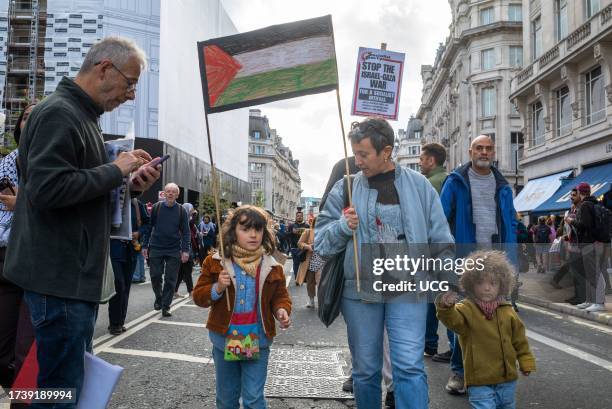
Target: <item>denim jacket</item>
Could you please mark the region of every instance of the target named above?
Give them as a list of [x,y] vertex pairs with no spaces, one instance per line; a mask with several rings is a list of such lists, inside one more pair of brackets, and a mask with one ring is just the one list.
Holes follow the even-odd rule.
[[[452,245],[454,241],[436,191],[424,176],[407,168],[396,165],[394,182],[399,198],[402,215],[403,230],[408,244],[430,244],[434,243],[447,244],[452,246],[440,246],[432,256],[453,257]],[[315,246],[322,256],[332,256],[346,249],[344,263],[345,286],[343,296],[352,299],[375,302],[382,302],[382,295],[362,291],[357,293],[352,233],[343,214],[344,205],[343,192],[343,178],[334,185],[328,196],[324,207],[317,219],[315,230]],[[360,244],[376,242],[377,231],[375,210],[378,192],[369,188],[367,177],[360,172],[355,175],[352,192],[353,205],[360,221],[357,231],[358,257],[361,253]],[[361,273],[360,278],[361,287],[373,285],[372,275]],[[452,273],[438,278],[456,282],[456,276]],[[360,272],[372,267],[364,266],[360,265]]]

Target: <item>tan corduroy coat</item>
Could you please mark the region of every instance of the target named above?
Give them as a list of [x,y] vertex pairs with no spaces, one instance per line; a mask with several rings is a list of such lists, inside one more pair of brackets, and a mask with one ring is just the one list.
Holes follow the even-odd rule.
[[304,231],[301,236],[298,242],[298,249],[306,251],[306,257],[304,261],[300,263],[297,274],[296,279],[297,284],[300,285],[305,281],[307,272],[309,267],[313,252],[304,248],[304,245],[307,244],[312,246],[314,242],[314,228],[309,229]]

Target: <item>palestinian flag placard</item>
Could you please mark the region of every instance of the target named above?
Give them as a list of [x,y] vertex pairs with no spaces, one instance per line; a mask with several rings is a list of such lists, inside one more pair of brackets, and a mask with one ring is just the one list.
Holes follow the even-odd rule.
[[206,113],[215,113],[305,95],[329,91],[336,89],[338,82],[331,15],[322,17],[269,27],[245,33],[198,42],[200,68]]

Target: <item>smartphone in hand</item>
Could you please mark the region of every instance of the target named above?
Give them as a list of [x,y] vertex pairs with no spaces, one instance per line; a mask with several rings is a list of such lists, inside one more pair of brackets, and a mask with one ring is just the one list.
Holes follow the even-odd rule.
[[14,187],[12,183],[8,177],[3,177],[0,181],[0,194],[6,195],[10,195],[15,196],[16,194]]
[[[164,155],[164,156],[156,158],[150,161],[146,166],[154,167],[154,168],[162,164],[171,157],[169,156],[171,155]],[[146,177],[143,175],[141,170],[139,170],[137,174],[132,179],[132,183],[138,185],[138,181],[137,181],[136,177],[140,174],[142,178],[146,181]]]

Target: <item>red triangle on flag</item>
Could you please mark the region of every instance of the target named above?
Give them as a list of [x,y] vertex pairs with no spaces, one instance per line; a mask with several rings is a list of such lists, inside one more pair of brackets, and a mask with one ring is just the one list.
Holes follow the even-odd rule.
[[231,56],[219,47],[215,45],[211,45],[204,48],[204,52],[206,68],[206,78],[208,86],[209,102],[211,107],[214,106],[217,99],[225,90],[232,81],[238,72],[243,66]]

